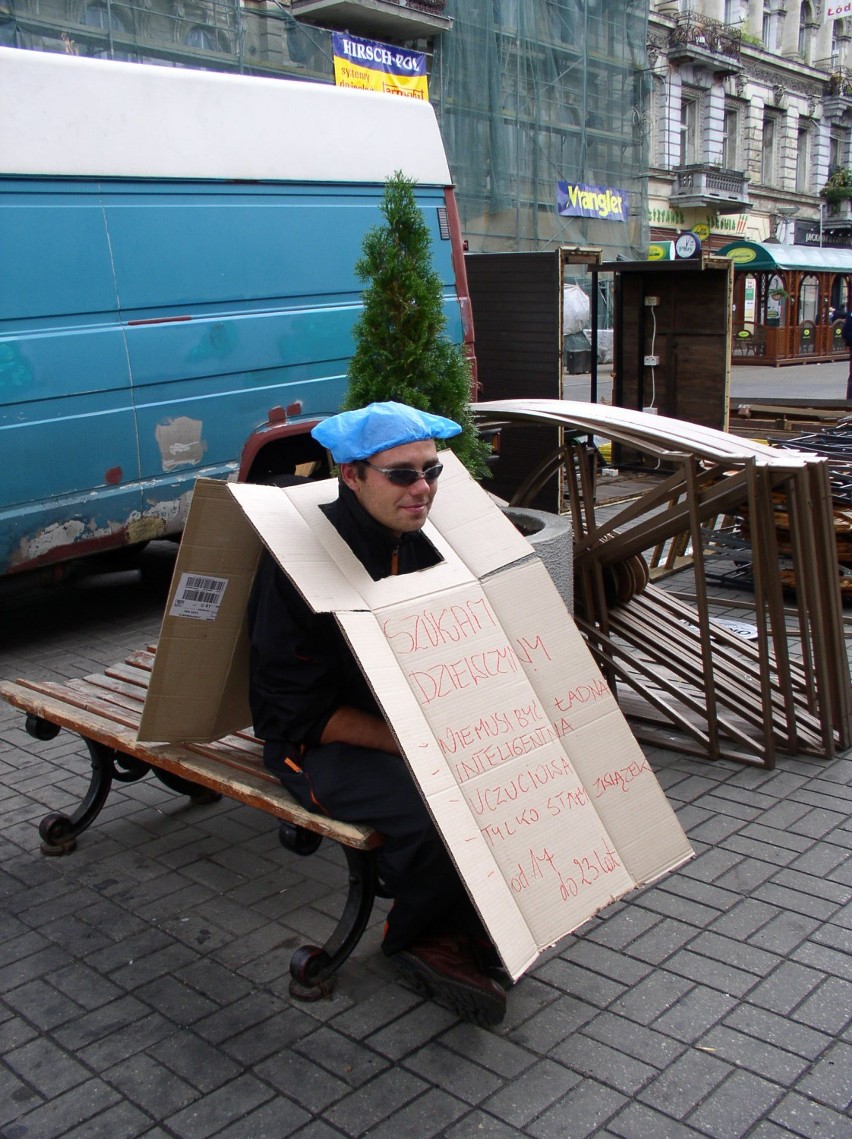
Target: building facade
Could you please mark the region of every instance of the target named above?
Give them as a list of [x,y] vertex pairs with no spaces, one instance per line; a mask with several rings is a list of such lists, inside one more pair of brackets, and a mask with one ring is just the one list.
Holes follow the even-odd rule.
[[686,229],[698,234],[706,248],[716,249],[737,238],[816,246],[846,246],[852,236],[849,198],[840,192],[821,196],[831,176],[843,183],[849,162],[852,124],[852,19],[825,19],[825,0],[655,0],[649,16],[648,56],[651,87],[648,110],[649,166],[648,218],[652,245],[665,242]]

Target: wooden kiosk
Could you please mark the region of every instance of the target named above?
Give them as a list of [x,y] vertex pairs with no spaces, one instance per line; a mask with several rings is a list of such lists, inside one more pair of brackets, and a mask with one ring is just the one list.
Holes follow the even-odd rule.
[[734,264],[734,320],[732,332],[732,363],[780,365],[809,362],[826,362],[844,358],[849,352],[841,337],[842,322],[848,311],[852,281],[852,250],[738,241],[721,248],[719,255],[727,258]]

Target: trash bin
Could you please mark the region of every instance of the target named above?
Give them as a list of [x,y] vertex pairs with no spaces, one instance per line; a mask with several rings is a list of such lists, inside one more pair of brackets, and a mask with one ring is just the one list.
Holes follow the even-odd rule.
[[588,373],[591,371],[591,350],[587,348],[585,349],[570,349],[566,351],[566,366],[569,374],[574,375]]

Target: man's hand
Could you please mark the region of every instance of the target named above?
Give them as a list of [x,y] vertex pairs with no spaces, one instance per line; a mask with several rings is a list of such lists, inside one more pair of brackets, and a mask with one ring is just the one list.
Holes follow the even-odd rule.
[[394,755],[401,755],[397,743],[389,727],[383,719],[349,706],[341,706],[332,714],[325,727],[320,738],[320,744],[341,743],[387,752]]

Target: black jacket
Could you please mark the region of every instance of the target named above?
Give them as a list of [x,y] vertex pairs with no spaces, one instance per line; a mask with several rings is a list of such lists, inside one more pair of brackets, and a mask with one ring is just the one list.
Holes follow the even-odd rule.
[[[250,701],[255,733],[265,741],[264,763],[275,772],[289,753],[295,757],[318,744],[326,723],[337,708],[346,704],[381,717],[377,702],[332,614],[314,614],[291,581],[266,551],[253,584],[248,613],[251,646],[250,667]],[[438,563],[441,557],[419,530],[398,539],[363,510],[354,493],[342,483],[338,499],[322,509],[376,581],[391,574],[393,552],[397,553],[398,573],[409,573]]]

